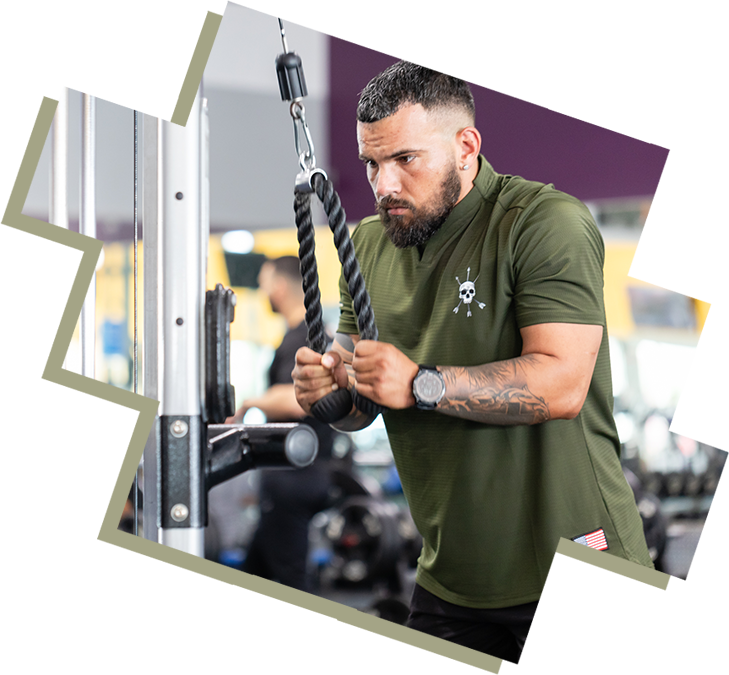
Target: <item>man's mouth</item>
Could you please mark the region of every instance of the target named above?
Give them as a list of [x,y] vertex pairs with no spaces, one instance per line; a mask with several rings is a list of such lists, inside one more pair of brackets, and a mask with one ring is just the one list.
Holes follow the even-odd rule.
[[404,215],[408,212],[413,210],[408,204],[402,204],[402,203],[383,201],[385,202],[380,203],[379,206],[380,211],[386,213],[390,216],[399,216]]

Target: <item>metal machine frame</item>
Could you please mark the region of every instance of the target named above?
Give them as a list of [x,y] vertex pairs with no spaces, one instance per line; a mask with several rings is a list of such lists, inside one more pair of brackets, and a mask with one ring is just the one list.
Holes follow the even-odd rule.
[[[234,394],[229,382],[229,324],[233,319],[235,295],[218,284],[215,290],[205,291],[209,230],[208,147],[208,115],[200,85],[186,127],[143,115],[143,221],[144,285],[143,394],[159,402],[158,413],[142,457],[143,537],[203,558],[207,520],[207,492],[216,485],[252,468],[300,469],[313,463],[318,449],[317,435],[305,424],[225,425],[224,420],[234,414]],[[80,230],[89,237],[96,235],[95,172],[95,98],[82,94],[82,151],[80,191]],[[59,106],[53,129],[50,222],[67,227],[67,128],[68,110],[67,97]],[[82,374],[94,378],[95,328],[95,280],[90,287],[81,315]],[[137,117],[135,112],[135,273],[136,269]],[[136,305],[135,301],[135,387],[136,391]]]

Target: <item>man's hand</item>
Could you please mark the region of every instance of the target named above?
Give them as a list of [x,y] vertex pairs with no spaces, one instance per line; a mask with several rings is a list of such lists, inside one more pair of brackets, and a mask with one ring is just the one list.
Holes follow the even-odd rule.
[[413,381],[418,372],[418,365],[391,344],[377,341],[359,340],[355,347],[352,365],[355,377],[355,385],[358,393],[378,404],[391,409],[403,409],[415,405],[415,399],[412,393]]
[[296,364],[292,374],[297,402],[306,413],[310,414],[311,406],[317,401],[338,388],[346,388],[348,384],[348,377],[344,362],[341,355],[335,351],[328,352],[322,355],[306,347],[301,347],[296,354]]
[[242,424],[243,419],[248,409],[248,407],[244,404],[235,412],[234,416],[227,418],[224,423],[227,424]]
[[286,383],[274,384],[259,397],[246,399],[233,416],[226,419],[225,424],[242,424],[245,415],[250,409],[255,408],[261,410],[269,422],[289,421],[299,419],[304,416],[304,412],[296,401],[293,384]]

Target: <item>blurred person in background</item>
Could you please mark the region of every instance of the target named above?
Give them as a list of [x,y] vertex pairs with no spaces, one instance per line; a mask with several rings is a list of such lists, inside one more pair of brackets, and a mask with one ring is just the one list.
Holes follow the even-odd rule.
[[225,421],[229,424],[241,424],[246,412],[252,408],[261,409],[269,422],[300,422],[312,426],[319,439],[319,450],[314,465],[300,470],[261,470],[259,501],[260,520],[246,555],[242,571],[301,590],[307,590],[307,566],[309,522],[316,513],[326,508],[331,480],[329,463],[334,432],[330,427],[306,415],[296,400],[291,373],[295,363],[295,354],[300,347],[306,346],[307,330],[305,322],[304,296],[298,257],[286,256],[262,264],[258,279],[260,289],[267,296],[273,311],[284,318],[287,328],[284,338],[275,352],[268,374],[269,386],[260,396],[245,400],[233,416]]

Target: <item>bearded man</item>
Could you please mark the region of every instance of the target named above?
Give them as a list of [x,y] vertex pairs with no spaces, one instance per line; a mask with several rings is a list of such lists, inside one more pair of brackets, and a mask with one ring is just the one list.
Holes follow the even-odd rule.
[[[586,206],[551,186],[496,173],[483,156],[472,96],[466,82],[402,61],[375,77],[363,91],[357,108],[359,153],[377,201],[378,215],[363,220],[353,232],[353,242],[372,303],[380,341],[361,340],[346,283],[341,280],[341,316],[334,348],[323,356],[305,348],[298,351],[293,376],[297,399],[304,411],[334,388],[349,387],[387,409],[383,416],[405,495],[423,541],[408,624],[412,628],[517,663],[559,539],[563,537],[652,568],[637,508],[620,466],[618,436],[612,415],[613,397],[603,297],[604,242]],[[373,419],[355,409],[335,427],[350,431],[368,425]]]

